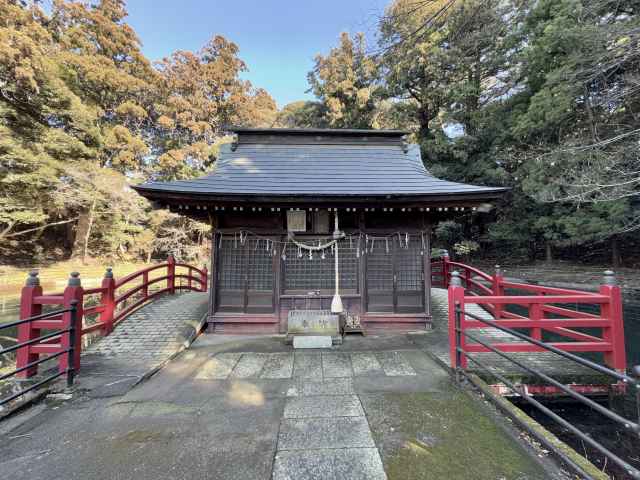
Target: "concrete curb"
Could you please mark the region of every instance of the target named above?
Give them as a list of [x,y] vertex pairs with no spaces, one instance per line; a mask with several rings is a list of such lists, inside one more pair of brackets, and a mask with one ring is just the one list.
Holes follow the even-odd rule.
[[49,385],[36,390],[34,390],[26,394],[22,400],[18,401],[10,406],[4,411],[0,412],[0,422],[25,409],[36,403],[45,397],[52,389],[53,385]]

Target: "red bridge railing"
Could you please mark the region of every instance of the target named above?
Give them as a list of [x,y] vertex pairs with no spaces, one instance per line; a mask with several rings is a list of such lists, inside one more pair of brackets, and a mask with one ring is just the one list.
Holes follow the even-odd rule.
[[[476,304],[493,315],[495,324],[506,328],[526,330],[531,338],[542,341],[544,331],[561,336],[563,341],[550,341],[546,343],[566,352],[599,352],[603,354],[605,363],[609,368],[624,373],[626,365],[621,289],[616,283],[613,272],[607,271],[598,292],[591,292],[550,287],[507,281],[498,266],[493,276],[468,265],[452,261],[446,256],[432,260],[432,285],[448,288],[450,356],[452,368],[456,368],[456,330],[455,325],[456,307],[461,310],[460,323],[462,343],[461,347],[465,353],[486,352],[492,351],[481,344],[465,342],[465,331],[490,328],[486,323],[478,321],[464,314],[466,306]],[[491,343],[495,349],[504,352],[535,352],[546,351],[542,347],[526,342]],[[451,285],[451,275],[455,270],[460,281]],[[460,367],[466,368],[467,358],[462,354]],[[595,313],[583,312],[585,306]]]
[[[32,271],[21,293],[20,320],[41,316],[44,305],[52,305],[70,311],[72,304],[76,305],[76,325],[70,325],[73,317],[68,313],[52,316],[18,325],[18,344],[24,344],[17,352],[16,367],[19,371],[18,376],[25,378],[36,376],[40,357],[57,355],[59,370],[66,371],[70,368],[68,356],[58,354],[69,348],[69,335],[49,336],[42,341],[33,341],[40,337],[43,330],[62,330],[71,328],[74,333],[73,368],[75,372],[80,368],[81,340],[84,335],[97,332],[107,335],[113,331],[114,327],[139,307],[162,294],[173,294],[180,289],[207,292],[208,272],[206,266],[201,269],[185,263],[178,263],[171,255],[166,262],[148,267],[116,280],[111,268],[107,268],[104,278],[100,287],[83,290],[78,272],[72,272],[64,292],[49,294],[44,294],[38,278],[38,271]],[[91,297],[99,296],[97,303],[88,306]],[[87,319],[97,315],[95,322],[89,324]],[[154,286],[162,288],[149,288]]]

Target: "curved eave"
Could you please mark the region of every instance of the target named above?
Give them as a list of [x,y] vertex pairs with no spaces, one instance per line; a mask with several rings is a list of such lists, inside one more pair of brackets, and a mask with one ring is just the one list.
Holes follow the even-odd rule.
[[208,202],[255,204],[264,203],[287,203],[304,202],[310,204],[335,203],[355,204],[363,202],[396,203],[437,203],[457,201],[464,202],[482,202],[500,198],[510,189],[501,187],[495,188],[481,188],[475,191],[451,192],[393,193],[346,194],[342,193],[279,193],[275,194],[206,192],[198,192],[174,190],[164,188],[158,189],[140,185],[131,187],[146,198],[168,204],[184,202]]

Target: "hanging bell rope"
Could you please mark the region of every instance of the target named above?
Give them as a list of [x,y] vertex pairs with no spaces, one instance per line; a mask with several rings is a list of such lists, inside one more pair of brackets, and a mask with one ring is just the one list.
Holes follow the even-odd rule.
[[335,214],[335,226],[333,235],[335,240],[334,241],[335,275],[335,293],[332,300],[331,305],[331,313],[338,314],[343,312],[343,306],[341,298],[339,292],[339,249],[338,245],[337,240],[344,237],[344,235],[339,229],[338,211],[336,209]]

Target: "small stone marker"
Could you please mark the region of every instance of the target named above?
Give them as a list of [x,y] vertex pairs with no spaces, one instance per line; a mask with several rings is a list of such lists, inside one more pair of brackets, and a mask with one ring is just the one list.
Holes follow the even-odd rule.
[[300,334],[305,335],[322,335],[335,336],[339,334],[339,316],[333,314],[328,310],[293,310],[288,312],[288,329],[287,334],[294,335]]
[[288,343],[292,338],[294,348],[329,348],[337,341],[342,340],[339,336],[339,317],[328,310],[293,310],[288,313],[288,326],[287,333]]
[[298,335],[297,335],[293,337],[293,345],[294,349],[317,348],[331,348],[333,342],[331,336]]

